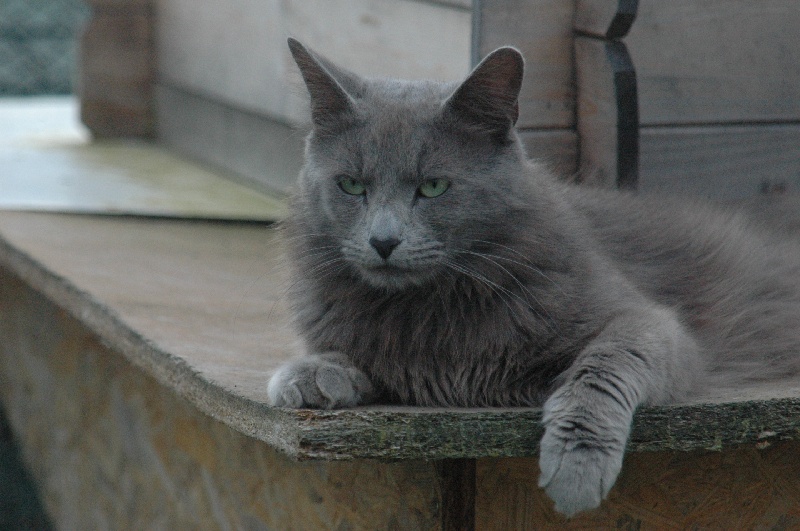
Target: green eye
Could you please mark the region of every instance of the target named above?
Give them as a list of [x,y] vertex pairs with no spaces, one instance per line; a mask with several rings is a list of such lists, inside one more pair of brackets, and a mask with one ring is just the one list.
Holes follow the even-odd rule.
[[347,177],[339,179],[338,183],[341,190],[350,195],[363,195],[366,193],[366,189],[363,183],[354,179]]
[[427,198],[434,198],[440,196],[449,189],[450,183],[447,179],[432,179],[425,182],[418,189],[419,194]]

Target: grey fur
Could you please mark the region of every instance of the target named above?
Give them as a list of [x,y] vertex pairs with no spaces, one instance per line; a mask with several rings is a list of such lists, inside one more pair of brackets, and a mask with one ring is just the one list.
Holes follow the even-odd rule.
[[[705,206],[583,188],[561,183],[525,156],[513,127],[523,61],[517,50],[502,47],[484,60],[462,84],[360,79],[290,40],[290,46],[311,94],[314,128],[307,140],[305,164],[287,230],[296,279],[293,290],[297,322],[310,354],[282,368],[270,382],[269,393],[274,406],[339,408],[373,401],[428,406],[543,406],[545,429],[540,456],[540,484],[554,500],[558,510],[568,515],[600,505],[619,473],[633,414],[638,406],[684,400],[700,392],[797,374],[800,360],[800,246],[770,234],[741,215]],[[423,181],[435,178],[449,179],[450,188],[439,197],[425,198],[417,192]],[[336,184],[345,175],[364,184],[367,195],[348,195]],[[374,246],[376,240],[393,242],[389,253]]]

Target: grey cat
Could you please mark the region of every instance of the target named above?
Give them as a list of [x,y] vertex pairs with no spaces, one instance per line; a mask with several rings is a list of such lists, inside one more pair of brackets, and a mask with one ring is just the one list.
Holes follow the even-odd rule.
[[307,140],[305,162],[287,230],[295,276],[294,295],[297,322],[310,354],[279,368],[267,386],[273,406],[339,408],[376,402],[426,406],[542,406],[545,432],[540,449],[541,485],[566,516],[599,506],[619,474],[634,412],[640,405],[670,403],[710,391],[798,373],[800,359],[800,247],[737,214],[692,204],[574,186],[559,181],[526,157],[514,128],[523,73],[523,58],[515,48],[503,47],[488,55],[462,83],[361,79],[290,39],[289,46],[310,93],[313,129]]

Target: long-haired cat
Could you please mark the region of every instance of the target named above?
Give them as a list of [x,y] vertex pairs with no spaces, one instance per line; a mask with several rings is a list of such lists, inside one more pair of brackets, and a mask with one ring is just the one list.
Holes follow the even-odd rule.
[[305,164],[287,227],[295,276],[294,301],[297,323],[309,353],[278,370],[267,387],[272,405],[288,407],[339,408],[374,402],[427,406],[543,406],[545,430],[540,449],[541,483],[562,513],[569,515],[600,505],[620,471],[633,414],[638,406],[684,400],[701,390],[728,388],[798,373],[800,359],[800,246],[770,235],[741,216],[691,204],[573,186],[558,181],[526,157],[514,128],[524,62],[518,50],[502,47],[485,58],[462,83],[365,79],[338,67],[291,39],[288,43],[310,94],[313,128],[306,142]]

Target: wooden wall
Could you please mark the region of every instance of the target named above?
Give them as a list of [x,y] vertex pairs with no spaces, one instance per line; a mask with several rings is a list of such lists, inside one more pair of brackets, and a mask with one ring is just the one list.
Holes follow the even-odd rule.
[[153,58],[155,46],[153,31],[153,0],[86,0],[92,10],[92,17],[81,36],[78,64],[79,77],[77,90],[81,100],[81,119],[96,137],[153,137],[155,133],[155,113],[153,99],[153,85],[155,73]]
[[800,526],[800,461],[796,458],[800,445],[787,441],[739,448],[723,452],[712,451],[627,453],[621,474],[606,500],[598,509],[580,514],[569,520],[554,511],[552,503],[537,485],[539,471],[536,459],[480,459],[476,468],[475,529],[485,530],[535,529],[539,530],[598,529],[642,530],[647,529],[796,529]]
[[[274,190],[289,191],[300,164],[302,135],[290,129],[307,120],[304,90],[285,47],[289,34],[363,75],[457,80],[492,49],[509,43],[523,50],[527,65],[518,126],[530,154],[551,164],[559,174],[609,186],[621,183],[654,193],[682,193],[734,199],[765,191],[800,189],[800,41],[795,35],[800,23],[800,9],[791,0],[675,0],[668,2],[641,2],[634,0],[337,0],[279,1],[145,0],[91,0],[95,14],[83,38],[81,89],[83,120],[97,136],[152,136],[157,125],[159,139],[185,153],[223,167]],[[632,126],[639,131],[633,137],[622,134]]]
[[472,58],[473,65],[492,50],[504,45],[513,45],[521,50],[526,59],[526,70],[520,103],[520,117],[517,125],[530,154],[551,164],[559,173],[569,175],[577,170],[577,136],[575,130],[575,95],[574,66],[572,46],[573,38],[572,24],[574,13],[574,2],[561,0],[474,0]]
[[[579,102],[578,125],[589,124],[580,135],[582,164],[587,168],[615,174],[614,162],[627,154],[608,145],[620,117],[619,106],[631,102],[608,95],[614,73],[601,61],[596,49],[613,41],[627,49],[635,75],[639,129],[638,188],[644,192],[700,195],[723,199],[741,198],[767,190],[800,190],[800,67],[800,41],[795,34],[800,22],[800,9],[793,1],[771,0],[755,3],[742,0],[676,0],[669,2],[631,2],[636,13],[629,32],[608,37],[590,26],[603,27],[596,20],[609,21],[609,12],[627,3],[614,0],[582,0],[577,3],[576,29],[583,33],[576,37],[578,101],[591,102],[582,108]],[[594,122],[605,119],[605,128]],[[599,117],[590,115],[600,107]]]
[[292,188],[301,165],[305,124],[309,123],[306,90],[289,53],[285,38],[292,36],[341,65],[362,75],[453,80],[469,73],[472,11],[469,0],[264,0],[256,3],[248,0],[158,0],[157,5],[157,99],[159,140],[190,156],[233,171],[252,185],[287,194]]

